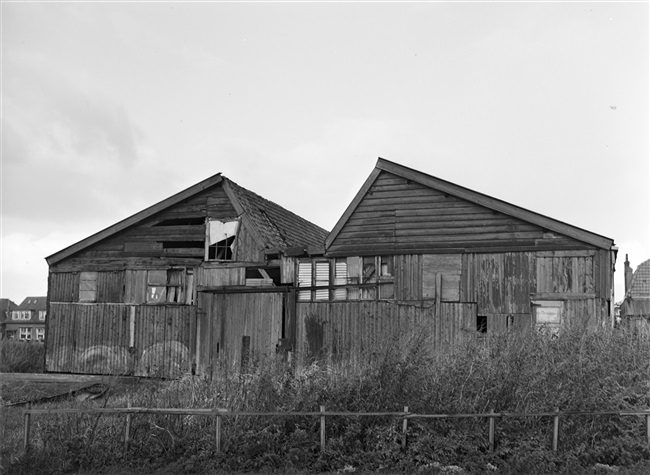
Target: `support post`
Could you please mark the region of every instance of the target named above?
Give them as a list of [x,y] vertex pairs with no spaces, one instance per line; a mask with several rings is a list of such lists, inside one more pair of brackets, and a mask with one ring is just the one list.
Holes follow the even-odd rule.
[[[26,411],[24,415],[24,450],[27,451],[29,447],[30,432],[30,428],[31,414],[27,411]],[[28,404],[27,409],[28,410],[31,409],[31,404]]]
[[[402,432],[402,450],[406,452],[407,442],[407,430],[408,420],[405,416],[403,419]],[[408,412],[408,406],[404,406],[404,413],[407,414]]]
[[557,451],[558,446],[559,432],[559,415],[556,413],[559,413],[559,408],[556,407],[555,410],[556,414],[553,418],[553,432],[552,451]]
[[219,453],[221,452],[222,438],[221,430],[222,428],[222,417],[219,413],[217,416],[216,414],[215,427],[215,438],[216,452]]
[[[321,451],[325,451],[325,444],[326,440],[325,435],[325,417],[323,414],[320,418],[320,441]],[[320,412],[323,413],[325,412],[325,406],[321,404],[320,408]]]
[[[494,452],[495,442],[494,437],[495,439],[495,417],[493,416],[489,416],[489,452]],[[494,414],[494,409],[491,409],[489,413]]]
[[[132,417],[130,413],[127,413],[126,418],[125,430],[124,443],[124,449],[125,453],[128,453],[128,451],[130,440],[131,416]],[[127,405],[128,408],[132,407],[131,406],[130,400]]]
[[649,448],[650,448],[650,414],[646,414],[645,418],[646,420],[646,428],[647,440]]

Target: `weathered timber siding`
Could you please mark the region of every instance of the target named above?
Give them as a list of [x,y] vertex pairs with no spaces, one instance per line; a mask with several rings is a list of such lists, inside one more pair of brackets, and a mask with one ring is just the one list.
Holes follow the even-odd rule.
[[423,343],[433,348],[451,344],[475,332],[476,320],[476,308],[475,304],[443,303],[438,306],[427,306],[405,305],[394,302],[376,301],[358,301],[360,302],[297,303],[297,331],[298,351],[300,356],[307,359],[325,355],[353,359],[384,351],[388,345],[407,339],[423,338]]
[[198,269],[198,274],[197,285],[201,286],[210,287],[237,286],[245,285],[245,267],[202,267]]
[[274,353],[282,335],[283,307],[283,294],[278,292],[257,294],[251,293],[229,294],[201,294],[197,333],[197,372],[203,375],[215,375],[222,369],[241,369],[249,361],[260,360]]
[[50,273],[49,288],[49,299],[53,302],[75,302],[79,300],[78,296],[79,286],[79,272],[60,272],[56,273]]
[[[52,266],[51,271],[114,270],[175,266],[196,267],[203,262],[205,254],[204,245],[206,233],[205,220],[209,218],[218,219],[231,219],[237,217],[237,213],[220,185],[197,194],[143,221]],[[262,248],[255,242],[249,231],[242,224],[237,246],[237,260],[259,262],[263,260]],[[193,224],[180,224],[166,225],[171,220],[187,220]]]
[[48,316],[48,335],[46,345],[46,371],[53,372],[100,374],[123,374],[145,376],[175,377],[190,370],[189,344],[194,308],[187,306],[141,306],[118,304],[94,304],[50,303],[50,312]]
[[478,251],[482,249],[499,249],[504,251],[573,248],[584,245],[569,237],[549,234],[542,227],[491,210],[386,172],[382,171],[334,240],[328,248],[328,256],[353,255],[449,252]]

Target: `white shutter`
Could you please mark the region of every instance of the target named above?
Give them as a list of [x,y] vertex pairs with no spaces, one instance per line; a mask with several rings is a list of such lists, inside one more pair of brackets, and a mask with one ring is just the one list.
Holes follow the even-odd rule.
[[[321,261],[319,262],[315,262],[315,286],[329,286],[329,262],[325,261]],[[320,300],[328,300],[329,296],[329,289],[323,289],[321,290],[315,290],[315,299]]]
[[[344,285],[348,283],[348,272],[347,261],[344,259],[338,259],[335,261],[334,278],[334,285]],[[347,288],[341,288],[333,290],[333,300],[345,300],[347,297]]]
[[[298,287],[310,287],[312,284],[312,268],[311,261],[300,261],[298,265]],[[311,291],[299,291],[298,294],[298,301],[309,301],[311,298]]]

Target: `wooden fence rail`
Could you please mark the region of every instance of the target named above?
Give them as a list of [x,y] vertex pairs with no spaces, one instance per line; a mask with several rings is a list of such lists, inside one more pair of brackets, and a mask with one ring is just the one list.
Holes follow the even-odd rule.
[[488,413],[462,414],[424,414],[410,413],[407,405],[402,412],[358,412],[326,411],[325,406],[320,406],[320,410],[311,412],[277,412],[231,411],[220,408],[201,409],[179,408],[116,407],[110,408],[29,408],[24,411],[24,447],[26,451],[29,447],[31,415],[78,414],[89,414],[126,415],[124,441],[125,450],[128,448],[133,415],[141,414],[189,415],[215,417],[215,443],[217,452],[221,452],[222,438],[222,418],[230,416],[294,417],[320,417],[320,444],[321,450],[325,450],[326,440],[326,417],[390,417],[402,419],[402,447],[406,447],[408,428],[408,419],[450,419],[473,418],[488,418],[488,443],[490,452],[494,452],[495,442],[495,424],[497,418],[521,417],[553,417],[553,429],[552,450],[557,452],[559,436],[559,417],[571,416],[645,416],[647,442],[650,449],[650,410],[628,411],[613,410],[609,411],[566,411],[560,412],[558,408],[551,412],[529,412],[517,413],[503,412],[497,413],[492,410]]

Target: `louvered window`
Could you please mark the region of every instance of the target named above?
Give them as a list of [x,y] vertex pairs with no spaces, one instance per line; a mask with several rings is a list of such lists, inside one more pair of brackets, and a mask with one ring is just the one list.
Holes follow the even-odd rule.
[[[318,287],[323,286],[329,286],[329,261],[316,261],[315,264],[314,281],[314,285]],[[315,290],[314,299],[317,300],[328,300],[329,296],[329,289],[319,289]]]
[[[298,287],[311,287],[312,283],[312,265],[311,261],[300,261],[298,265]],[[298,300],[303,301],[307,301],[311,300],[311,291],[298,291]]]
[[[334,265],[334,285],[338,286],[341,285],[346,285],[348,282],[348,276],[347,259],[336,259]],[[343,300],[347,299],[347,288],[337,288],[332,291],[332,300]]]

